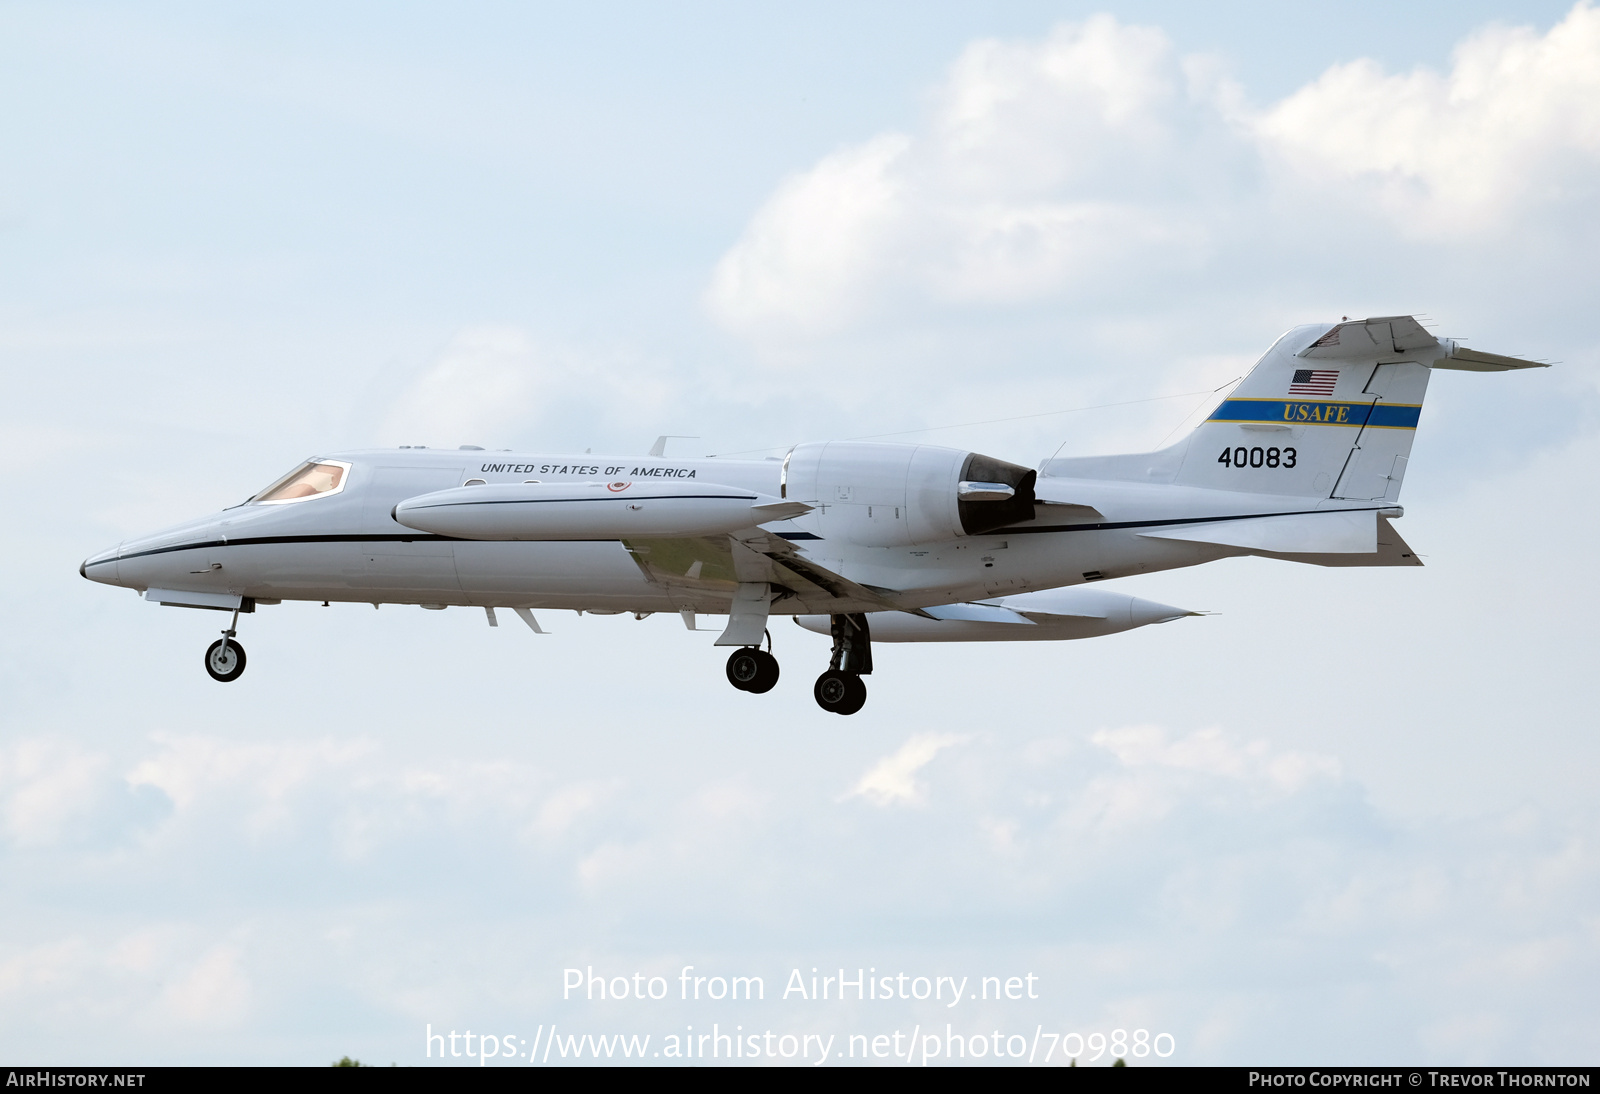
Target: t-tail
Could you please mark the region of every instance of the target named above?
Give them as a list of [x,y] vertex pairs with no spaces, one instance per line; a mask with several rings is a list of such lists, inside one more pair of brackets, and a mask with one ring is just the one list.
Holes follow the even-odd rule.
[[1411,316],[1394,316],[1296,327],[1279,338],[1231,394],[1187,437],[1167,448],[1148,454],[1049,460],[1040,468],[1043,476],[1167,483],[1239,492],[1369,503],[1397,502],[1432,369],[1499,371],[1546,366],[1542,363],[1467,349],[1450,339],[1436,339]]

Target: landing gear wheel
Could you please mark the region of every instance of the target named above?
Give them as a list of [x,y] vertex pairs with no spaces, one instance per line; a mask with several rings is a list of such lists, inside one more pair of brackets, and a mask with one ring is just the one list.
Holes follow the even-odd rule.
[[819,676],[814,687],[814,697],[821,708],[832,713],[843,715],[852,715],[863,707],[867,697],[866,685],[859,675],[831,669]]
[[726,672],[729,682],[740,690],[758,694],[770,691],[778,681],[780,670],[777,660],[769,653],[756,648],[741,648],[733,652],[728,659]]
[[223,646],[223,639],[218,639],[207,649],[205,656],[205,669],[211,677],[220,682],[230,682],[242,675],[246,664],[246,656],[243,648],[238,642],[231,639],[227,640],[226,650]]

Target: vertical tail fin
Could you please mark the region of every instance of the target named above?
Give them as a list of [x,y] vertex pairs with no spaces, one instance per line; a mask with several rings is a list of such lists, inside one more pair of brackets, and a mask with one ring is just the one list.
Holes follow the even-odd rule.
[[1410,317],[1393,317],[1296,328],[1281,337],[1227,399],[1192,434],[1175,482],[1228,490],[1324,498],[1395,500],[1399,492],[1429,378],[1429,364],[1442,353],[1439,342]]
[[1240,384],[1189,436],[1163,451],[1143,455],[1047,461],[1041,472],[1048,476],[1125,479],[1166,482],[1234,491],[1317,498],[1396,501],[1404,475],[1432,367],[1484,370],[1537,367],[1538,363],[1468,350],[1430,335],[1412,316],[1397,316],[1296,327],[1278,339]]

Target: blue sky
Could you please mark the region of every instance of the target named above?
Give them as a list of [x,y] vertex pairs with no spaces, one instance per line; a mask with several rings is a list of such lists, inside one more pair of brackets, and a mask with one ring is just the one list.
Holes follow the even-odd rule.
[[[1600,12],[1561,5],[1004,5],[812,5],[803,13],[740,6],[0,5],[0,358],[11,536],[0,680],[0,1045],[9,1059],[46,1063],[321,1062],[341,1055],[418,1064],[432,1028],[666,1033],[711,1022],[844,1035],[945,1020],[929,1006],[582,1004],[560,998],[562,969],[578,965],[675,977],[684,964],[783,983],[791,968],[870,966],[930,975],[1038,974],[1041,1000],[980,1006],[982,1028],[1170,1031],[1178,1062],[1591,1062],[1600,935],[1592,688],[1599,341],[1592,330],[1600,157]],[[1132,594],[1219,614],[1081,644],[883,649],[869,707],[851,720],[822,715],[805,692],[826,640],[779,632],[784,681],[762,699],[729,690],[708,639],[671,620],[551,616],[543,639],[473,614],[283,605],[248,620],[249,674],[223,689],[198,664],[218,621],[80,581],[77,561],[123,538],[236,502],[313,451],[400,443],[642,452],[659,433],[696,434],[682,452],[762,451],[805,440],[899,431],[1012,459],[1156,447],[1292,323],[1405,311],[1477,347],[1561,362],[1538,374],[1435,376],[1403,499],[1424,570],[1335,571],[1248,559],[1120,583]],[[977,427],[963,423],[1153,397],[1162,401]]]

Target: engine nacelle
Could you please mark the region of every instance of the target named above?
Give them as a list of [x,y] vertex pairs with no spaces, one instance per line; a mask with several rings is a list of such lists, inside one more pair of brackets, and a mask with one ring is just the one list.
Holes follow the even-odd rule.
[[869,546],[904,546],[975,535],[1034,519],[1034,470],[966,451],[935,446],[852,442],[831,442],[796,445],[784,460],[782,498],[815,506],[811,517],[824,539],[841,539]]

